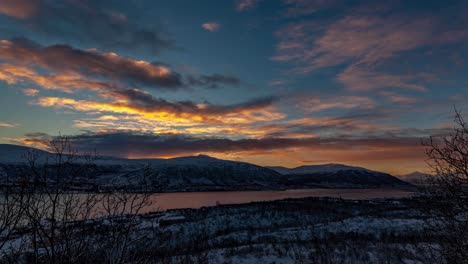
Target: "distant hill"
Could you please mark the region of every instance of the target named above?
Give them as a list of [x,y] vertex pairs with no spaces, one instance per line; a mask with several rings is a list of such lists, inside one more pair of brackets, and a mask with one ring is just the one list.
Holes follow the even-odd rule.
[[[134,191],[141,191],[143,186],[150,186],[151,191],[171,192],[188,191],[243,190],[273,190],[319,188],[379,188],[408,186],[408,184],[388,174],[340,164],[331,164],[308,166],[303,166],[291,169],[282,167],[264,167],[248,163],[219,159],[203,155],[164,159],[129,159],[110,157],[103,157],[96,162],[97,170],[91,177],[86,176],[82,179],[76,179],[76,186],[71,186],[72,189],[91,190],[104,190],[113,187]],[[0,182],[4,181],[5,175],[10,175],[9,179],[14,178],[15,170],[24,161],[23,154],[32,148],[3,144],[0,148]],[[37,151],[43,156],[51,156],[54,154],[39,150]]]
[[364,168],[349,166],[341,164],[325,164],[323,165],[314,165],[302,166],[294,168],[276,167],[269,167],[272,169],[282,174],[284,180],[292,188],[298,188],[301,186],[311,188],[371,188],[394,187],[406,187],[411,185],[389,174],[370,170]]
[[434,175],[417,171],[413,172],[408,174],[395,176],[402,180],[413,184],[424,184],[429,183],[432,178],[434,178]]
[[[274,190],[287,189],[286,185],[281,184],[281,175],[275,171],[267,168],[248,163],[218,159],[204,155],[181,157],[169,159],[128,159],[109,157],[100,158],[96,162],[98,173],[82,179],[76,179],[77,183],[74,189],[85,188],[100,189],[104,190],[111,187],[139,191],[144,184],[149,184],[153,191],[175,192],[180,191],[203,191],[226,190]],[[12,180],[19,166],[24,166],[25,161],[24,154],[33,149],[21,146],[0,144],[0,184],[8,174]],[[53,154],[45,151],[37,150],[42,157],[53,156]]]
[[356,167],[341,164],[329,163],[331,164],[313,165],[306,165],[293,168],[289,168],[278,166],[268,167],[279,172],[280,173],[285,175],[290,174],[303,174],[308,173],[329,172],[334,173],[343,170],[354,170],[371,171],[364,168]]
[[[248,163],[217,159],[204,155],[199,156],[181,157],[153,162],[149,160],[146,178],[150,181],[152,186],[159,191],[173,192],[182,191],[203,191],[226,190],[271,190],[286,189],[285,185],[280,184],[281,180],[281,175],[273,170],[263,167]],[[137,188],[139,183],[143,180],[145,171],[141,169],[125,172],[118,177],[112,182]]]
[[28,147],[10,144],[0,144],[0,163],[24,163],[26,160],[26,153],[31,150],[35,150],[36,151],[42,155],[46,155],[49,154],[48,152]]

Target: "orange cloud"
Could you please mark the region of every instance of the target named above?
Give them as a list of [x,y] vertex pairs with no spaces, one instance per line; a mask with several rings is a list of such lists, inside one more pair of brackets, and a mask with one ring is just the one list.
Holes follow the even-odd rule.
[[0,122],[0,127],[14,128],[18,126],[18,124],[4,123],[6,122]]
[[117,80],[123,82],[135,82],[157,88],[176,88],[182,86],[182,81],[179,74],[173,72],[165,66],[150,63],[145,61],[122,57],[114,53],[100,53],[94,50],[80,50],[64,45],[56,45],[43,47],[27,39],[17,39],[13,40],[0,40],[0,59],[8,61],[15,65],[20,65],[24,67],[36,66],[53,72],[57,74],[77,77],[85,75],[89,79],[98,79],[105,78],[111,81]]
[[145,107],[136,105],[128,104],[128,102],[101,102],[85,100],[77,100],[69,98],[47,97],[40,97],[34,103],[43,107],[52,107],[70,109],[85,112],[101,112],[133,115],[144,120],[163,121],[171,125],[186,126],[190,126],[211,123],[221,123],[249,124],[255,122],[282,119],[286,115],[273,111],[272,107],[267,107],[261,103],[259,107],[255,107],[247,104],[235,106],[202,106],[186,105],[189,109],[183,109],[184,104],[178,105],[174,105],[165,101],[161,102],[161,105],[153,107]]
[[[169,157],[205,153],[216,157],[240,160],[262,165],[279,165],[292,167],[306,164],[329,163],[342,163],[361,166],[372,169],[381,170],[393,173],[403,173],[425,168],[424,160],[425,154],[424,149],[420,144],[420,139],[415,137],[396,138],[392,137],[382,137],[369,139],[329,138],[319,138],[315,137],[303,138],[292,138],[282,137],[274,138],[264,137],[252,139],[234,139],[215,137],[197,137],[181,134],[157,134],[134,131],[101,130],[94,132],[88,132],[70,137],[75,146],[81,150],[86,151],[96,149],[104,155],[117,155],[123,157],[141,158],[156,157]],[[42,134],[33,134],[21,139],[14,139],[16,143],[39,146],[50,136]],[[400,164],[396,168],[394,164]]]
[[[264,127],[253,124],[216,123],[190,124],[176,124],[171,122],[155,120],[149,120],[141,118],[136,118],[132,115],[118,114],[108,114],[97,117],[92,117],[79,119],[74,121],[74,126],[83,129],[97,129],[97,131],[102,131],[110,128],[117,130],[140,132],[145,132],[157,134],[179,134],[199,136],[203,137],[205,136],[235,138],[261,138],[278,130],[276,128]],[[296,134],[290,133],[290,137],[314,137],[310,134]]]
[[40,91],[36,89],[32,89],[31,88],[27,89],[23,89],[23,94],[25,94],[27,96],[36,96],[39,92]]
[[[170,102],[163,99],[153,97],[150,93],[137,89],[125,89],[110,83],[89,80],[78,72],[68,71],[59,75],[40,75],[33,69],[26,66],[7,64],[0,64],[0,79],[10,84],[21,83],[32,83],[47,89],[59,90],[68,93],[72,93],[84,89],[94,91],[107,101],[101,102],[94,100],[90,101],[56,97],[42,97],[35,100],[36,104],[45,107],[65,108],[90,113],[102,112],[136,116],[138,122],[127,122],[115,127],[129,129],[130,124],[136,128],[141,127],[142,123],[148,121],[154,122],[158,120],[158,126],[162,126],[165,130],[157,129],[157,131],[175,131],[169,126],[192,126],[204,124],[248,124],[256,122],[283,119],[286,115],[276,111],[273,106],[274,98],[261,98],[234,105],[215,105],[207,103],[197,104],[191,101],[175,102]],[[82,128],[100,127],[104,124],[103,120],[79,120],[75,125]],[[205,133],[217,131],[226,134],[240,129],[225,128],[206,129]],[[26,89],[22,92],[30,96],[37,95],[39,91],[34,89]],[[195,127],[188,133],[200,132],[204,129]],[[242,129],[246,135],[248,129]],[[258,134],[258,132],[253,132],[247,134]],[[152,131],[156,131],[153,125]]]
[[12,17],[19,19],[25,19],[33,17],[38,14],[39,8],[39,2],[41,1],[35,0],[2,0],[0,3],[0,14],[6,15]]
[[29,67],[10,64],[0,64],[0,79],[10,84],[29,82],[40,86],[43,88],[48,89],[59,90],[64,92],[71,93],[77,90],[84,89],[96,91],[107,88],[112,87],[112,85],[102,82],[98,82],[90,81],[80,74],[71,72],[67,74],[55,75],[41,75]]

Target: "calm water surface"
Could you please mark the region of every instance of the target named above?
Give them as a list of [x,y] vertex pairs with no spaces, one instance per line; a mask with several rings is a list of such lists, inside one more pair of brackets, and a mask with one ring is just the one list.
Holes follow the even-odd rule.
[[[212,206],[219,204],[240,204],[253,202],[278,200],[290,198],[321,197],[327,197],[362,200],[384,198],[403,198],[412,196],[416,193],[408,190],[392,189],[293,189],[295,190],[275,191],[230,191],[208,192],[189,192],[169,193],[155,194],[150,196],[151,204],[139,212],[144,213],[170,209],[193,208],[198,208]],[[5,198],[0,194],[0,203]],[[78,194],[84,197],[87,194]],[[95,198],[100,198],[100,194]],[[97,205],[99,211],[100,206]]]
[[146,211],[186,208],[198,208],[206,206],[213,206],[217,204],[237,204],[262,201],[269,201],[290,198],[319,197],[330,197],[348,199],[365,199],[388,198],[403,198],[413,196],[414,192],[396,189],[295,189],[297,190],[273,191],[233,191],[211,192],[195,192],[173,193],[165,193],[156,195],[151,198],[153,203]]

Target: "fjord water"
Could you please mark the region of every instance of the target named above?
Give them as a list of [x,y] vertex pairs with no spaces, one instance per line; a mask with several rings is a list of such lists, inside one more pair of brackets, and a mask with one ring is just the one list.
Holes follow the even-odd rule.
[[[243,204],[252,202],[271,201],[292,198],[323,197],[338,198],[356,200],[364,200],[390,198],[406,198],[415,195],[413,191],[401,189],[292,189],[281,191],[225,191],[203,192],[187,192],[161,193],[149,195],[150,204],[144,207],[139,213],[145,213],[173,209],[179,209],[188,208],[195,209],[212,206],[226,204]],[[61,200],[63,204],[67,201],[74,203],[78,200],[93,199],[94,201],[102,201],[104,194],[94,193],[76,193],[74,194],[71,193],[67,194],[63,194]],[[95,217],[102,215],[102,205],[98,202],[96,205],[96,211],[91,214]],[[51,201],[44,195],[39,195],[37,201],[46,205]],[[4,195],[0,195],[0,202],[4,201]],[[128,211],[126,209],[118,211]]]
[[404,198],[413,196],[414,192],[406,190],[396,189],[293,189],[295,190],[275,191],[231,191],[209,192],[192,192],[164,193],[155,195],[151,197],[152,205],[144,209],[145,212],[160,210],[187,208],[198,208],[210,206],[214,206],[218,204],[238,204],[263,201],[270,201],[291,198],[320,197],[326,197],[361,200],[387,198]]

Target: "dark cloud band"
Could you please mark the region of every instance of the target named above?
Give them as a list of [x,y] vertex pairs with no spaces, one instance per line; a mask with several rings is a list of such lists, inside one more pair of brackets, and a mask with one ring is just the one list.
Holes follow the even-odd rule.
[[[303,148],[313,150],[351,150],[358,147],[367,147],[382,148],[391,146],[393,148],[409,148],[420,147],[421,143],[420,139],[415,137],[395,138],[387,137],[358,139],[360,138],[273,138],[241,139],[237,140],[225,138],[212,138],[196,137],[185,135],[162,134],[158,135],[146,133],[140,133],[121,131],[111,131],[107,132],[87,132],[79,135],[69,136],[75,147],[84,152],[96,150],[103,155],[126,157],[130,156],[145,157],[191,155],[204,152],[225,153],[250,152],[277,150],[292,148]],[[40,133],[36,133],[26,135],[29,143],[40,143],[51,138],[50,136]]]

